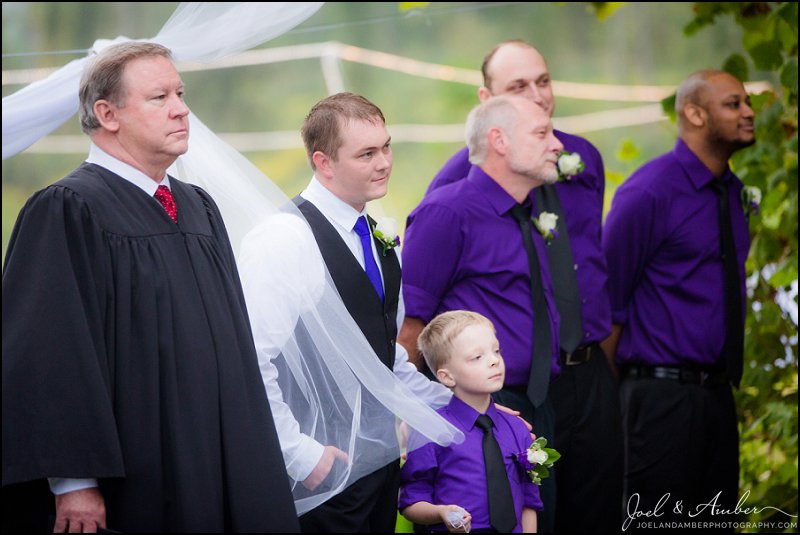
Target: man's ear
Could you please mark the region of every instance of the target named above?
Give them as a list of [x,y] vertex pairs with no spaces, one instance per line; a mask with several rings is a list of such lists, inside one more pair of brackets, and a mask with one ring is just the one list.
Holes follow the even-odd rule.
[[478,97],[480,101],[480,102],[484,102],[489,99],[492,95],[490,91],[487,87],[483,86],[481,86],[478,90]]
[[491,127],[487,133],[487,140],[489,145],[494,151],[503,156],[506,155],[508,148],[508,141],[507,137],[502,129],[498,127]]
[[95,102],[93,106],[93,110],[102,128],[111,132],[117,132],[120,127],[120,122],[118,114],[118,107],[104,99],[100,99]]
[[319,177],[329,179],[333,179],[333,170],[331,166],[331,159],[324,153],[320,151],[315,151],[312,156],[312,160],[314,164]]
[[454,378],[451,373],[447,368],[441,368],[436,371],[436,376],[440,383],[450,388],[454,387],[456,383]]
[[707,123],[707,110],[696,104],[690,103],[684,106],[683,112],[687,122],[698,128],[702,128]]

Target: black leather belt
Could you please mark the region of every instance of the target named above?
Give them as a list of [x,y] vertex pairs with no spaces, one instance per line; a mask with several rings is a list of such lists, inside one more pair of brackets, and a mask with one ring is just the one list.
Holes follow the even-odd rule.
[[569,353],[561,350],[560,355],[560,363],[565,366],[570,366],[582,364],[590,360],[594,355],[602,353],[598,343],[593,343],[586,346],[580,347]]
[[629,378],[645,378],[666,379],[688,384],[695,384],[703,386],[716,386],[726,384],[729,382],[727,375],[724,371],[716,370],[711,371],[694,368],[661,366],[653,366],[634,365],[626,367],[625,376]]

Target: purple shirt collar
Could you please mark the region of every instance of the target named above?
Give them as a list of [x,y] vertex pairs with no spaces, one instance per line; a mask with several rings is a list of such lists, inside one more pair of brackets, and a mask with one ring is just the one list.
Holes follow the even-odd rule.
[[498,215],[502,216],[509,212],[518,202],[493,179],[478,166],[472,166],[466,178],[484,197],[493,208]]

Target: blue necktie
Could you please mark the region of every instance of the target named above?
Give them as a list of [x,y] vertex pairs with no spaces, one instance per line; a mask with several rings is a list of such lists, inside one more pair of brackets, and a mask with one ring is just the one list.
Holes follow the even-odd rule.
[[374,257],[371,244],[372,237],[365,215],[358,218],[353,230],[360,236],[364,257],[364,262],[366,274],[372,283],[382,303],[384,298],[382,280],[381,275]]

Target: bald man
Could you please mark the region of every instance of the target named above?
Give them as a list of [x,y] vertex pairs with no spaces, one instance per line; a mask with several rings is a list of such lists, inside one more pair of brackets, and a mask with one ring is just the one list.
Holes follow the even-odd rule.
[[[558,235],[547,248],[547,263],[553,279],[555,297],[560,319],[560,347],[558,363],[562,371],[550,386],[548,396],[555,414],[555,436],[538,424],[533,431],[548,437],[548,441],[563,454],[550,477],[541,486],[544,510],[539,516],[540,531],[589,532],[613,532],[620,528],[622,508],[622,430],[617,384],[599,344],[611,332],[611,319],[601,235],[605,180],[602,156],[589,140],[555,129],[554,134],[568,152],[580,154],[585,166],[583,171],[567,180],[535,189],[531,196],[535,212],[549,211],[558,214]],[[486,56],[482,64],[483,84],[476,93],[482,102],[496,95],[516,95],[534,103],[549,116],[553,115],[556,105],[547,61],[538,50],[522,40],[509,40],[496,45]],[[453,156],[435,176],[428,190],[428,197],[434,190],[467,177],[471,167],[465,147]],[[399,341],[412,346],[423,323],[413,316],[419,315],[418,300],[411,296],[406,299],[407,315]],[[523,412],[534,409],[522,399],[519,404],[511,402],[510,406]],[[418,366],[425,367],[423,359],[417,358]]]
[[726,521],[719,509],[733,509],[738,499],[738,432],[732,385],[737,387],[741,377],[745,292],[744,263],[749,250],[748,214],[741,200],[742,183],[729,169],[728,160],[737,151],[754,144],[754,113],[743,84],[726,72],[707,70],[692,74],[679,88],[676,101],[679,137],[673,150],[642,166],[618,189],[606,221],[603,244],[608,264],[613,330],[605,346],[619,365],[626,453],[625,470],[626,521],[630,530],[646,527],[636,513],[659,509],[658,521]]

